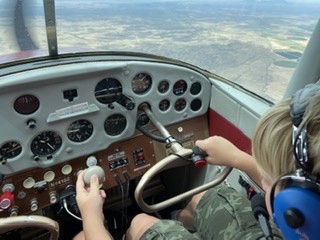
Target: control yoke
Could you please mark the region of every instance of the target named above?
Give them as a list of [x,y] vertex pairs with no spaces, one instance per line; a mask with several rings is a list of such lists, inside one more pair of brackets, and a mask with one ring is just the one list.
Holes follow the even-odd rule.
[[151,179],[164,170],[177,167],[186,165],[186,160],[191,161],[195,167],[202,167],[206,165],[206,161],[205,158],[207,154],[199,148],[195,146],[191,149],[186,149],[172,137],[165,127],[158,121],[152,112],[149,108],[148,104],[142,104],[139,108],[144,111],[155,126],[166,139],[167,145],[171,147],[172,152],[173,153],[158,162],[153,166],[143,175],[136,188],[135,193],[135,197],[136,201],[142,210],[148,213],[156,212],[166,208],[194,195],[201,192],[213,187],[221,183],[228,176],[232,169],[233,168],[228,167],[224,167],[222,171],[218,173],[217,177],[210,182],[204,184],[181,194],[173,197],[164,201],[151,205],[146,203],[143,198],[143,193],[145,188],[148,184]]
[[205,159],[207,155],[204,151],[199,148],[200,147],[194,146],[191,148],[192,152],[189,156],[191,157],[189,158],[185,158],[185,156],[179,155],[177,154],[185,149],[184,148],[180,143],[178,143],[175,139],[167,130],[157,119],[149,108],[148,104],[143,103],[139,108],[144,111],[152,122],[160,132],[162,135],[166,140],[166,142],[173,152],[173,154],[186,160],[192,161],[194,166],[197,167],[202,167],[206,165],[207,163]]
[[1,218],[0,221],[0,234],[2,234],[15,229],[23,227],[37,227],[45,229],[50,232],[50,240],[58,240],[59,234],[59,226],[57,222],[49,218],[44,216],[31,215],[29,216],[14,216],[6,218]]

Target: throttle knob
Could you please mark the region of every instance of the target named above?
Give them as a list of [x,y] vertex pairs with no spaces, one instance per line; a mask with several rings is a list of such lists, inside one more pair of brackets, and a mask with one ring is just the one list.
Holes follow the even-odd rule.
[[92,175],[97,175],[99,180],[100,187],[101,187],[103,182],[104,182],[105,178],[105,173],[102,167],[95,165],[96,166],[92,166],[86,169],[83,176],[85,184],[88,186],[90,186],[90,180]]

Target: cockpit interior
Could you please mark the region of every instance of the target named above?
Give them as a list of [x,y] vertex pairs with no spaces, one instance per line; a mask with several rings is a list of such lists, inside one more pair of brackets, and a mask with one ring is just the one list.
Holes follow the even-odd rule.
[[[68,240],[81,230],[82,225],[76,201],[75,183],[79,172],[90,169],[101,178],[101,187],[107,194],[104,209],[106,225],[114,239],[120,239],[136,213],[145,212],[165,219],[174,207],[183,207],[194,194],[220,184],[230,185],[247,195],[248,189],[261,192],[261,188],[240,171],[221,166],[210,166],[206,164],[204,152],[195,147],[195,141],[214,135],[224,136],[245,152],[251,153],[251,137],[258,119],[274,102],[267,98],[200,66],[157,54],[129,51],[83,51],[83,46],[72,46],[81,50],[73,52],[60,48],[67,53],[58,53],[59,13],[55,19],[55,4],[68,4],[63,1],[44,0],[40,7],[44,12],[44,20],[47,49],[27,49],[0,55],[0,62],[0,219],[4,220],[0,235],[0,239]],[[310,82],[314,82],[318,79],[320,68],[312,71],[307,67],[310,60],[301,60],[294,74],[311,74],[305,82],[297,81],[294,76],[281,97]],[[31,29],[27,22],[20,22],[21,37],[27,29]],[[305,56],[316,47],[320,44],[310,41]],[[320,63],[320,57],[313,57],[313,62]],[[22,8],[22,1],[12,1]],[[318,38],[319,32],[314,31],[313,38]]]
[[[172,153],[171,144],[178,144],[190,150],[197,139],[205,139],[208,135],[208,112],[211,84],[209,78],[199,70],[191,67],[142,58],[130,59],[126,56],[120,56],[115,59],[108,56],[61,58],[58,64],[52,62],[28,64],[13,74],[8,73],[1,77],[1,108],[6,111],[1,117],[1,121],[6,127],[1,135],[1,166],[2,182],[1,217],[24,215],[32,214],[54,205],[61,205],[65,195],[67,200],[74,192],[74,185],[79,171],[94,166],[100,166],[105,174],[104,188],[108,193],[106,207],[126,205],[133,201],[132,197],[122,192],[121,189],[127,187],[130,192],[143,174],[158,162]],[[155,194],[164,194],[165,185],[158,176],[145,189],[145,196],[151,196]],[[177,186],[184,182],[188,174],[184,169]],[[188,165],[188,161],[184,160],[179,166]],[[158,130],[157,125],[162,126]],[[167,135],[162,132],[167,131]]]

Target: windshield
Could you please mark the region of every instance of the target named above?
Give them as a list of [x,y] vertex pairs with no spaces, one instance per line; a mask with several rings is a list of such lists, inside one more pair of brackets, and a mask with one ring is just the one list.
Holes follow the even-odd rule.
[[44,11],[44,3],[53,4],[55,11],[55,22],[57,38],[58,54],[88,51],[121,51],[147,53],[172,58],[190,63],[226,78],[271,101],[275,101],[281,98],[297,63],[318,21],[320,9],[319,1],[293,0],[280,1],[246,0],[241,1],[161,0],[149,1],[118,0],[114,1],[96,0],[79,0],[75,1],[65,0],[27,0],[0,0],[1,43],[2,47],[0,63],[38,56],[45,56],[49,54]]

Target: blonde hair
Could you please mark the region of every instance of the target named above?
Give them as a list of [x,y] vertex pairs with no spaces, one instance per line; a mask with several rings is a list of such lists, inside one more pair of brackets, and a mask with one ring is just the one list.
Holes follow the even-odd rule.
[[[294,174],[296,169],[295,161],[293,153],[292,134],[292,122],[290,114],[290,103],[291,99],[287,99],[279,102],[270,108],[262,117],[258,123],[253,138],[253,147],[252,149],[253,155],[257,162],[258,169],[262,177],[270,183],[274,182],[281,176]],[[308,157],[313,161],[313,169],[312,171],[315,175],[320,173],[320,95],[311,98],[304,114],[303,119],[299,127],[306,126],[307,130],[307,143]]]

